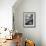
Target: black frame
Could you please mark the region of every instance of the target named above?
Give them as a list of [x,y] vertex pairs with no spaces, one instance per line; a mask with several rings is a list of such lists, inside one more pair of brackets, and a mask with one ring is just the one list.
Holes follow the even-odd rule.
[[[36,12],[25,12],[23,13],[23,26],[28,28],[33,28],[36,27]],[[27,24],[25,24],[26,23],[26,21],[28,21],[28,23]],[[30,25],[28,20],[30,20]],[[31,19],[31,18],[33,18]],[[25,21],[25,20],[27,20]],[[31,17],[32,16],[32,17]],[[29,18],[30,18],[30,19]]]

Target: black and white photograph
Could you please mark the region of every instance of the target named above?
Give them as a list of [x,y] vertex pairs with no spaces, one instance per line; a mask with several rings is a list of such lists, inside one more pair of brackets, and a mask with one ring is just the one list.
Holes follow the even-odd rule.
[[36,13],[34,12],[24,12],[24,27],[35,27],[36,25]]

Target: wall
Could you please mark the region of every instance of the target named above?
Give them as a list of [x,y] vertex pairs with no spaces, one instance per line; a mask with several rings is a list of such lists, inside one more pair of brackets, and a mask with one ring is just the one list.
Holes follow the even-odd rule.
[[15,0],[0,0],[0,27],[6,27],[10,29],[12,29],[12,8],[13,4],[17,1]]
[[46,0],[42,0],[41,3],[41,19],[40,24],[41,22],[40,26],[41,24],[41,29],[40,27],[41,31],[40,29],[41,33],[41,34],[42,46],[46,46]]
[[[39,0],[23,0],[23,2],[22,2],[16,7],[16,5],[14,5],[15,7],[13,7],[13,10],[15,22],[14,21],[15,25],[15,29],[19,30],[18,31],[18,32],[22,32],[23,34],[23,36],[26,40],[26,38],[29,39],[34,40],[34,41],[36,45],[37,46],[41,46],[41,36],[40,31],[41,33],[40,28],[40,22],[41,10],[41,1]],[[36,27],[34,28],[24,28],[23,25],[23,12],[36,12]]]

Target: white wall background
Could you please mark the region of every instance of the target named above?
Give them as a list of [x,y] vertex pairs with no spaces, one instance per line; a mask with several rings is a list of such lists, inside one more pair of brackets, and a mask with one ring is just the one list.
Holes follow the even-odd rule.
[[10,29],[12,28],[12,7],[16,1],[17,0],[0,0],[0,27],[6,27]]
[[[22,0],[24,1],[20,3],[22,4],[19,4],[17,8],[16,7],[16,5],[13,6],[16,8],[12,9],[14,10],[15,20],[15,28],[19,31],[17,32],[22,32],[24,34],[24,38],[30,39],[35,41],[36,45],[37,46],[41,46],[41,36],[40,31],[41,33],[40,28],[40,14],[41,10],[40,12],[41,8],[41,5],[40,0]],[[23,25],[23,12],[36,12],[36,28],[24,28]]]
[[[15,28],[19,31],[17,32],[22,32],[23,33],[25,38],[28,37],[26,38],[31,39],[35,41],[36,46],[42,46],[46,46],[46,35],[45,37],[46,33],[46,20],[45,22],[46,18],[46,12],[45,14],[46,10],[46,6],[45,3],[46,5],[46,0],[23,0],[23,2],[21,2],[16,8],[16,5],[14,5],[13,10],[15,17]],[[36,12],[36,28],[24,28],[23,25],[23,12]],[[42,44],[43,45],[41,45],[41,44]]]
[[46,0],[41,0],[41,23],[40,21],[41,25],[41,34],[42,46],[46,46]]

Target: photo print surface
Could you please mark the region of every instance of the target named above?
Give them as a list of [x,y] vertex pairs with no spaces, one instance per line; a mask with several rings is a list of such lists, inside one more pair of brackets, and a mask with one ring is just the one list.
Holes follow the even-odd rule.
[[36,25],[36,13],[34,12],[24,12],[24,27],[35,27]]

